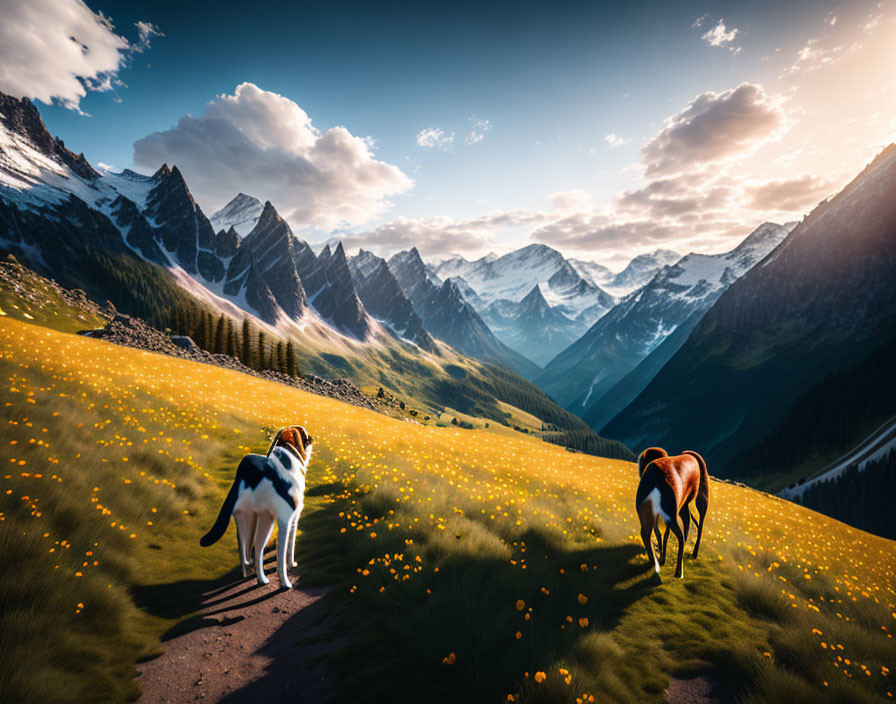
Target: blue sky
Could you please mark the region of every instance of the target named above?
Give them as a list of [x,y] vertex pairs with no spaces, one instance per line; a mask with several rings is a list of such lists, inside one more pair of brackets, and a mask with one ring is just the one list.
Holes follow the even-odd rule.
[[[153,23],[164,36],[155,36],[146,51],[131,54],[117,76],[124,84],[107,91],[89,91],[78,103],[83,114],[61,105],[40,106],[49,129],[94,162],[121,168],[134,166],[134,143],[149,134],[170,131],[183,115],[202,116],[207,104],[246,82],[296,103],[321,133],[341,125],[353,136],[373,138],[372,158],[398,168],[409,181],[373,198],[378,204],[336,223],[285,202],[290,197],[258,180],[197,189],[198,202],[211,214],[230,187],[272,200],[309,239],[322,239],[335,232],[384,252],[418,236],[434,255],[459,250],[470,255],[527,244],[539,228],[551,225],[552,193],[578,193],[582,227],[540,230],[547,242],[613,262],[659,245],[721,249],[748,233],[767,213],[745,213],[739,228],[728,218],[715,218],[720,226],[687,237],[685,223],[672,223],[665,237],[656,231],[656,209],[622,213],[615,202],[620,194],[649,185],[642,148],[700,94],[724,95],[744,83],[762,87],[757,100],[784,105],[765,135],[752,135],[750,143],[776,142],[765,164],[813,135],[805,115],[826,103],[810,82],[818,71],[788,71],[804,48],[830,50],[841,66],[863,23],[882,16],[877,36],[892,29],[891,3],[854,1],[844,7],[832,2],[687,3],[472,3],[412,8],[396,3],[225,3],[89,2],[90,9],[111,18],[117,34],[135,42],[137,22]],[[869,131],[867,144],[852,160],[839,158],[835,175],[820,156],[774,172],[778,178],[817,178],[833,189],[893,132],[886,120]],[[742,201],[770,170],[757,164],[739,174]],[[417,136],[431,127],[455,138],[444,148],[419,146]],[[641,222],[640,235],[584,236],[619,223]],[[481,220],[492,213],[517,213],[509,227],[497,228]],[[796,201],[767,215],[798,216],[810,204]],[[416,224],[393,242],[383,227]],[[770,149],[746,143],[743,164]],[[480,124],[481,141],[465,143],[474,124]],[[704,36],[722,23],[717,46]],[[860,52],[875,50],[870,31]],[[844,119],[833,113],[816,117],[823,122]],[[185,158],[185,175],[201,167]],[[881,106],[891,107],[891,89]],[[157,143],[152,154],[168,153]],[[725,160],[727,170],[743,166]],[[799,91],[812,96],[801,104]]]

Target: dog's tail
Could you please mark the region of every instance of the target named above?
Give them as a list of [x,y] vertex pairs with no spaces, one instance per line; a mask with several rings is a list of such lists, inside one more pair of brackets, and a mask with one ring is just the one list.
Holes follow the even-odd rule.
[[691,455],[697,460],[700,470],[700,485],[698,491],[698,495],[709,501],[710,482],[707,467],[705,462],[701,455],[694,451],[685,451],[681,454]]
[[235,479],[226,497],[215,522],[209,532],[200,539],[200,546],[207,547],[212,545],[222,537],[226,531],[239,493],[239,487],[242,477],[242,462],[237,471]]

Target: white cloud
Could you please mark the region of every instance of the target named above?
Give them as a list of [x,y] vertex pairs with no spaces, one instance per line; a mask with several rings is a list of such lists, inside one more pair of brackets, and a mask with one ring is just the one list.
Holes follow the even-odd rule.
[[823,45],[818,38],[810,38],[797,54],[796,60],[785,72],[790,74],[811,72],[835,64],[850,55],[862,49],[861,43],[855,42],[848,46],[840,45],[829,47]]
[[369,231],[340,237],[347,249],[352,250],[358,247],[373,250],[385,256],[400,250],[417,247],[420,252],[428,256],[450,253],[456,251],[478,251],[489,245],[489,233],[474,223],[455,220],[447,216],[435,216],[426,218],[412,218],[400,217]]
[[610,133],[604,136],[604,141],[606,142],[612,147],[616,147],[624,145],[628,141],[624,138],[619,136],[614,133]]
[[737,28],[733,28],[729,31],[724,24],[724,20],[720,19],[718,23],[711,29],[704,33],[700,38],[712,47],[721,47],[733,42],[739,31]]
[[590,207],[592,200],[591,195],[582,188],[561,192],[553,193],[548,196],[548,200],[552,203],[556,211],[565,212],[576,211],[580,211]]
[[374,158],[372,139],[353,136],[345,127],[337,126],[322,132],[312,125],[311,119],[293,100],[244,82],[230,95],[220,95],[208,103],[202,116],[184,115],[171,129],[150,134],[134,143],[134,163],[153,171],[163,162],[176,163],[203,207],[210,212],[220,207],[242,190],[271,201],[294,227],[310,226],[327,229],[343,224],[363,223],[385,211],[390,205],[388,197],[408,190],[414,183],[399,168]]
[[419,132],[416,137],[416,143],[420,146],[426,148],[442,149],[443,150],[447,149],[454,143],[454,133],[447,133],[439,127],[429,127]]
[[465,138],[466,144],[471,145],[481,142],[485,138],[485,134],[492,129],[492,125],[490,121],[486,119],[479,119],[472,115],[469,119],[472,125],[472,126]]
[[774,180],[746,187],[746,193],[750,198],[750,206],[754,209],[768,212],[777,211],[793,212],[814,206],[828,194],[832,186],[832,182],[811,174],[804,174],[796,178],[781,180]]
[[685,109],[667,119],[667,126],[641,149],[647,175],[681,172],[703,164],[721,161],[731,156],[744,153],[765,140],[773,137],[784,122],[784,113],[779,103],[766,95],[762,85],[743,83],[737,87],[720,93],[709,91],[696,96]]
[[695,20],[696,21],[692,24],[692,28],[697,28],[702,27],[705,22],[710,18],[710,13],[705,13],[705,14]]
[[109,91],[119,84],[118,75],[132,54],[148,48],[152,37],[162,35],[155,26],[145,22],[137,22],[138,38],[134,45],[116,32],[109,18],[94,12],[79,0],[0,0],[0,91],[19,97],[29,97],[49,104],[55,101],[71,109],[78,110],[81,99],[90,91]]
[[883,18],[883,14],[879,14],[875,16],[869,15],[869,21],[862,26],[862,31],[865,33],[869,33],[873,32]]

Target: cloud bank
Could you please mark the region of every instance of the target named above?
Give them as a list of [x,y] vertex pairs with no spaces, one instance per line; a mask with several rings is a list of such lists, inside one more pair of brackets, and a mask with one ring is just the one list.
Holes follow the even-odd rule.
[[230,95],[220,95],[206,105],[205,111],[198,117],[184,115],[171,129],[150,134],[134,143],[134,164],[154,171],[164,162],[175,163],[182,171],[197,199],[210,212],[220,207],[241,191],[252,192],[264,200],[270,200],[294,227],[312,227],[330,229],[340,225],[365,223],[390,207],[389,197],[407,191],[414,183],[398,167],[375,159],[371,140],[352,135],[345,127],[337,126],[322,132],[312,125],[311,119],[293,100],[244,82]]
[[686,171],[698,166],[721,161],[733,155],[740,155],[771,136],[784,123],[784,112],[780,105],[767,96],[760,85],[743,83],[735,88],[719,93],[709,91],[696,96],[685,109],[667,119],[667,126],[641,149],[647,176]]
[[109,91],[119,84],[118,74],[133,54],[147,49],[153,37],[162,35],[154,25],[144,22],[137,22],[138,39],[133,44],[117,33],[109,18],[94,12],[79,0],[0,0],[0,91],[18,97],[29,97],[49,104],[55,102],[78,111],[81,99],[90,91]]

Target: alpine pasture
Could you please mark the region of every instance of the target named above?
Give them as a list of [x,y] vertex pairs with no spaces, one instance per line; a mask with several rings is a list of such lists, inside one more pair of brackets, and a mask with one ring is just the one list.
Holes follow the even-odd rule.
[[636,465],[571,452],[523,434],[419,425],[231,371],[108,344],[5,317],[0,322],[0,365],[3,383],[0,503],[1,690],[9,700],[124,701],[138,698],[137,661],[162,651],[164,638],[201,624],[198,595],[214,581],[237,572],[235,529],[211,549],[198,547],[232,480],[240,455],[264,451],[275,428],[300,423],[316,438],[298,544],[298,585],[326,585],[333,635],[344,641],[328,662],[342,684],[333,698],[344,701],[583,702],[663,702],[670,677],[707,674],[743,702],[873,702],[895,695],[896,544],[856,530],[796,505],[743,487],[714,481],[700,559],[685,561],[685,579],[673,579],[669,561],[658,579],[646,561],[634,508]]

